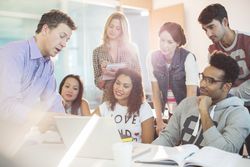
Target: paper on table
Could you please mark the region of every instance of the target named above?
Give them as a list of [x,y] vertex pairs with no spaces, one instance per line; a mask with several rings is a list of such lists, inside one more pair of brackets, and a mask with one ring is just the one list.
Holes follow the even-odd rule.
[[221,167],[219,166],[228,167],[233,167],[237,165],[235,165],[241,158],[242,157],[238,154],[229,152],[212,147],[206,146],[208,147],[204,147],[196,152],[194,155],[188,158],[183,162],[183,166],[197,166],[216,167]]
[[139,143],[134,142],[133,145],[132,158],[135,159],[138,157],[139,157],[144,154],[149,153],[151,150],[151,148],[149,144],[145,144]]
[[184,160],[191,155],[200,149],[197,146],[188,144],[187,145],[183,145],[174,147],[168,147],[152,145],[149,147],[151,147],[151,151],[142,156],[135,159],[135,162],[143,163],[156,164],[178,165],[181,165],[183,161]]
[[181,167],[197,166],[214,167],[221,167],[219,166],[228,167],[233,167],[237,165],[235,165],[241,158],[241,156],[235,153],[226,152],[226,151],[216,148],[207,146],[200,149],[197,146],[189,144],[185,144],[187,145],[183,145],[175,147],[153,146],[149,146],[147,147],[151,147],[151,151],[144,154],[135,159],[135,162],[144,163],[154,164],[158,164],[177,165]]

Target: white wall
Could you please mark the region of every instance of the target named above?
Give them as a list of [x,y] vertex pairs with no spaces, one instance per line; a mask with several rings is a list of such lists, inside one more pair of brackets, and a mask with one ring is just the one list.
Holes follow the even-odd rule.
[[228,13],[229,21],[231,28],[246,32],[250,32],[250,15],[249,13],[250,1],[248,0],[195,0],[154,0],[154,9],[174,5],[180,3],[184,3],[185,21],[185,28],[186,32],[185,32],[187,39],[187,43],[186,48],[195,54],[198,60],[199,66],[201,72],[207,64],[207,57],[208,51],[207,52],[208,45],[212,43],[207,37],[197,20],[198,17],[203,8],[210,4],[215,3],[219,3],[223,5],[226,9]]

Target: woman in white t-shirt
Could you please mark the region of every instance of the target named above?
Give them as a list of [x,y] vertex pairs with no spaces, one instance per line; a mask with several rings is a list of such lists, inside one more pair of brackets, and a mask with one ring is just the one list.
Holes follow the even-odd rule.
[[112,87],[110,94],[111,95],[109,99],[98,107],[94,112],[96,114],[102,116],[106,116],[114,118],[118,130],[120,134],[121,138],[127,138],[132,137],[133,141],[145,143],[151,143],[154,138],[154,129],[153,116],[151,108],[147,102],[145,101],[143,89],[141,76],[136,72],[130,69],[124,68],[126,69],[121,69],[117,71]]

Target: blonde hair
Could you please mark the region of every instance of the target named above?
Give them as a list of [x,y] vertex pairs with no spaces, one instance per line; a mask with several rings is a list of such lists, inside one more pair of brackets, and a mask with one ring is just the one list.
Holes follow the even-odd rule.
[[116,13],[111,14],[108,18],[104,28],[103,39],[103,44],[108,44],[109,40],[107,33],[107,31],[108,27],[113,19],[116,19],[120,21],[121,25],[121,29],[122,31],[120,39],[120,42],[125,43],[130,41],[130,35],[129,24],[125,15],[119,12],[114,12]]

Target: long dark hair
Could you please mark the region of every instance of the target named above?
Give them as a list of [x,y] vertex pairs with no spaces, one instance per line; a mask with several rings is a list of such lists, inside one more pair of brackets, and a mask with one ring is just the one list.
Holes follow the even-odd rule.
[[71,114],[77,115],[79,113],[77,112],[80,107],[81,103],[84,90],[83,85],[83,83],[81,81],[79,76],[78,75],[70,74],[66,76],[65,76],[61,82],[59,88],[59,92],[61,95],[63,85],[64,85],[66,80],[69,78],[73,78],[77,80],[79,84],[79,90],[78,94],[76,98],[72,103],[71,108]]
[[186,43],[186,39],[183,28],[179,24],[172,22],[167,22],[163,24],[160,29],[159,34],[160,35],[163,31],[167,31],[171,35],[175,42],[179,44],[179,46],[185,45]]
[[140,74],[133,70],[126,68],[122,68],[124,69],[119,69],[116,73],[115,78],[112,84],[112,86],[110,90],[110,100],[109,98],[110,106],[111,110],[113,111],[115,106],[117,102],[117,100],[114,95],[113,88],[115,83],[117,79],[120,75],[124,75],[130,77],[133,86],[130,94],[128,98],[128,103],[127,105],[128,109],[128,113],[129,117],[136,113],[138,114],[139,112],[140,107],[143,102],[144,98],[144,95],[142,83],[142,79],[140,75]]

